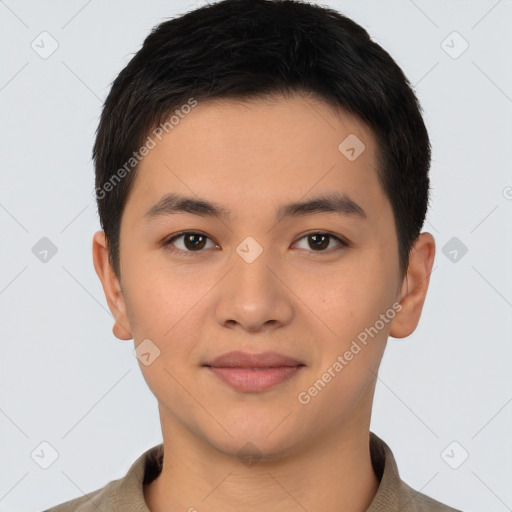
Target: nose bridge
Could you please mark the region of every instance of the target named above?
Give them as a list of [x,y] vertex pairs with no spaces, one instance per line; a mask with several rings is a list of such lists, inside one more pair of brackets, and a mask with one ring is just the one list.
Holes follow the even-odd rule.
[[279,265],[274,261],[272,248],[268,246],[268,242],[260,243],[254,236],[247,236],[235,249],[232,260],[234,266],[232,279],[239,296],[247,295],[252,297],[252,300],[256,300],[260,294],[268,296],[273,295],[275,289],[278,285],[275,281],[275,277],[268,267]]
[[257,330],[265,324],[280,324],[288,322],[292,313],[292,306],[286,289],[275,275],[278,271],[279,265],[272,248],[266,248],[253,237],[247,236],[235,249],[232,256],[232,268],[222,286],[217,307],[217,320],[224,325],[234,322],[249,330]]

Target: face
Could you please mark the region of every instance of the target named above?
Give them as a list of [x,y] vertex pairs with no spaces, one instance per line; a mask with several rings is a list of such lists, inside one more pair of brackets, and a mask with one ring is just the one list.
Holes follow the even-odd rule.
[[[144,378],[158,400],[163,429],[186,433],[220,452],[233,454],[250,442],[262,456],[270,458],[303,449],[351,425],[356,428],[369,420],[375,378],[392,324],[400,309],[398,247],[392,208],[379,183],[377,175],[376,143],[370,131],[352,115],[336,113],[321,101],[297,96],[290,99],[256,100],[246,103],[223,100],[200,103],[143,158],[123,213],[120,236],[120,305],[115,317],[134,340],[136,348],[142,341],[148,364],[139,363]],[[161,200],[171,193],[191,199],[188,203]],[[215,364],[217,358],[235,351],[244,353],[240,358],[228,356]],[[315,199],[335,198],[340,201],[309,203]],[[248,356],[275,353],[268,359]]]

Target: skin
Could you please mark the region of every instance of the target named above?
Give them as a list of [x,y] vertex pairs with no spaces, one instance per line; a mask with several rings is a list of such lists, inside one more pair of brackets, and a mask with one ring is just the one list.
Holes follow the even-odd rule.
[[[121,340],[134,339],[135,347],[148,337],[161,353],[149,366],[138,363],[146,381],[158,401],[165,455],[161,474],[143,490],[151,512],[174,510],[223,511],[362,511],[369,506],[380,484],[372,468],[369,450],[369,429],[376,377],[389,335],[398,339],[410,335],[418,324],[426,295],[435,252],[435,241],[430,233],[421,233],[413,247],[405,279],[400,279],[397,238],[392,209],[376,175],[376,144],[370,130],[355,117],[335,111],[322,101],[297,95],[245,102],[218,100],[198,104],[142,161],[123,213],[120,237],[120,280],[109,263],[105,236],[101,230],[93,236],[93,261],[115,321],[112,333]],[[293,357],[306,364],[294,377],[265,392],[249,393],[234,390],[202,366],[205,362],[234,349],[250,352],[275,351]],[[347,195],[365,210],[367,219],[325,212],[275,221],[275,208],[282,204],[306,199],[334,190]],[[402,309],[306,406],[297,400],[298,393],[311,387],[360,334],[398,301]],[[173,192],[202,197],[232,211],[228,221],[181,212],[147,222],[142,217],[164,195]],[[355,161],[349,161],[337,147],[350,134],[355,134],[367,147]],[[186,247],[183,236],[166,245],[171,236],[185,230],[198,231],[209,239],[199,252]],[[348,239],[352,245],[344,248],[333,238],[323,253],[307,242],[313,233],[326,232]],[[264,250],[256,260],[248,264],[235,250],[250,235]],[[244,445],[259,461],[247,466],[236,454]]]

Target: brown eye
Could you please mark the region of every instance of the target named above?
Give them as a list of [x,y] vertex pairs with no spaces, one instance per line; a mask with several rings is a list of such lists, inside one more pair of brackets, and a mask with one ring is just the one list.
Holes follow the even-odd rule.
[[[167,241],[165,245],[168,246],[172,246],[172,250],[176,249],[176,251],[187,252],[200,252],[207,244],[208,239],[214,248],[215,246],[207,236],[201,233],[197,232],[184,232],[174,236]],[[183,241],[179,244],[174,242],[181,240]]]
[[206,237],[200,234],[196,234],[188,234],[184,235],[184,244],[187,249],[191,250],[202,249],[205,245],[206,241]]
[[[349,244],[343,240],[336,236],[328,233],[317,232],[304,235],[296,244],[301,240],[307,239],[307,247],[298,247],[300,248],[309,250],[313,252],[330,252],[330,248],[331,249],[335,250],[344,248],[349,246]],[[337,242],[333,248],[331,242],[333,240]],[[329,248],[329,250],[325,249]]]
[[315,250],[319,250],[324,249],[328,247],[330,238],[329,235],[321,234],[316,234],[312,235],[308,235],[308,242],[310,247]]

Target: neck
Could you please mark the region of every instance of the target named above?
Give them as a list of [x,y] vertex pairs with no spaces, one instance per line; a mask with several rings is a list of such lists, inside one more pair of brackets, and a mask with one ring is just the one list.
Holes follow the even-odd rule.
[[162,430],[164,434],[164,455],[162,471],[156,479],[144,487],[145,500],[151,512],[165,512],[171,510],[180,510],[194,512],[269,512],[291,510],[361,512],[367,510],[377,491],[379,482],[373,470],[369,448],[369,414],[363,424],[360,417],[352,417],[349,424],[340,425],[329,435],[322,436],[301,450],[288,455],[270,460],[263,458],[252,464],[244,464],[237,457],[226,455],[192,434],[171,416],[161,412]]

